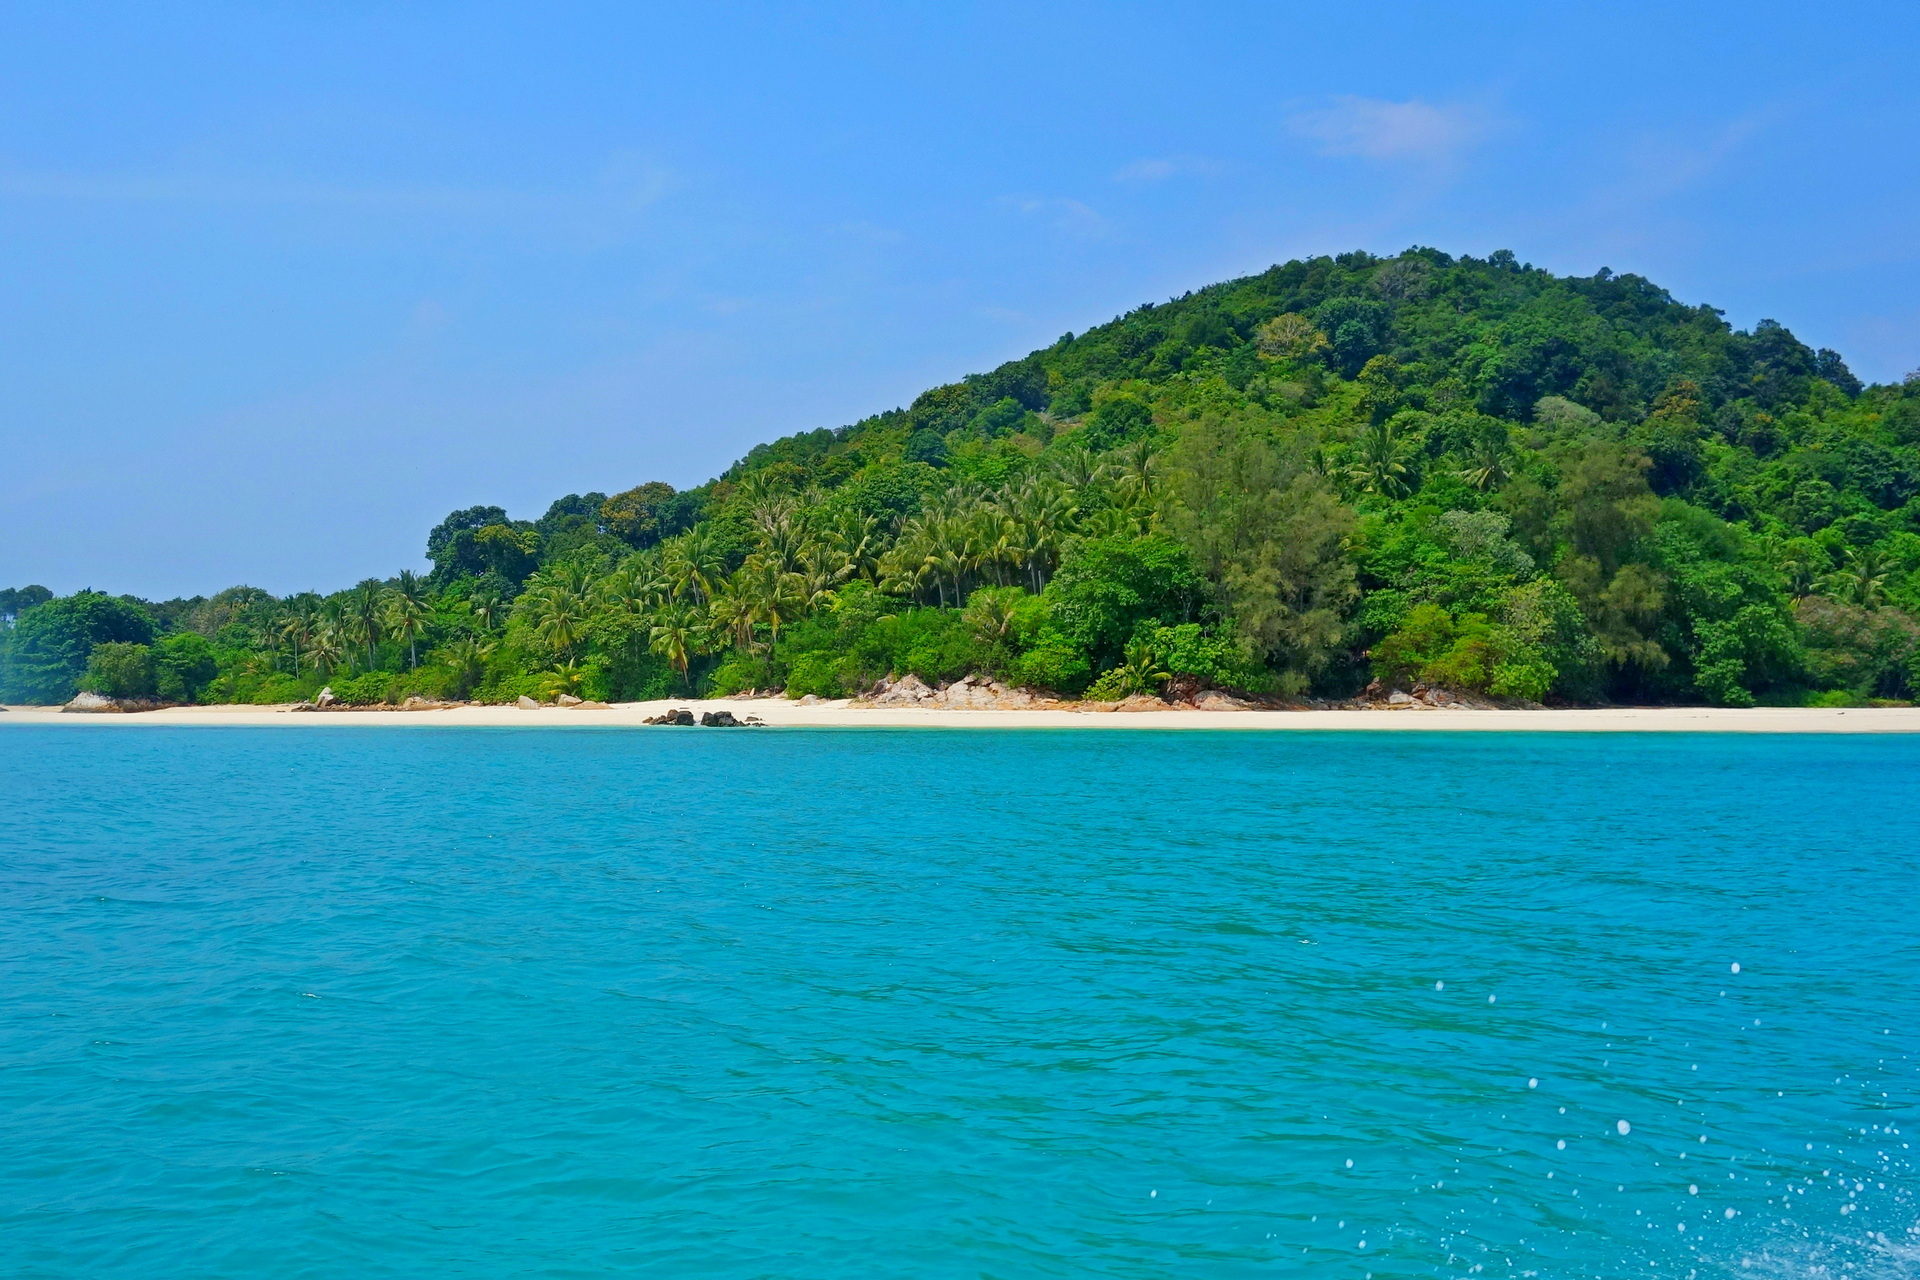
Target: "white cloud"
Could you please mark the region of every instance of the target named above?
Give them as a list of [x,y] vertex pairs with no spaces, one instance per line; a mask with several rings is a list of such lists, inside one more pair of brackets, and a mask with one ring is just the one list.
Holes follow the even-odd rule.
[[1189,156],[1162,156],[1137,159],[1123,166],[1113,174],[1113,181],[1125,183],[1148,183],[1164,181],[1178,176],[1189,175],[1202,176],[1218,172],[1218,163],[1203,157]]
[[1082,201],[1061,197],[1023,197],[1004,197],[1002,203],[1025,215],[1043,220],[1060,233],[1087,239],[1099,239],[1111,234],[1111,225],[1106,217]]
[[583,211],[637,212],[653,206],[678,184],[674,173],[633,153],[622,152],[611,155],[589,181],[569,188],[519,189],[400,183],[359,184],[243,173],[193,172],[107,173],[0,170],[0,196],[70,202],[312,208],[356,212],[486,216],[555,215]]
[[1286,124],[1291,133],[1314,144],[1321,154],[1383,160],[1442,161],[1453,158],[1485,136],[1493,124],[1485,110],[1465,104],[1443,105],[1417,100],[1397,101],[1344,95],[1321,107],[1298,110],[1289,115]]

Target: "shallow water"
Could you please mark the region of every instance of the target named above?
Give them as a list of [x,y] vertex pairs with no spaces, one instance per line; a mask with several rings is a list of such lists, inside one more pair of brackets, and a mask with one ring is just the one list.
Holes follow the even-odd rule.
[[883,731],[59,729],[0,730],[0,1272],[10,1276],[583,1276],[625,1272],[712,1277],[1919,1276],[1914,1135],[1920,1128],[1920,739],[1888,737]]

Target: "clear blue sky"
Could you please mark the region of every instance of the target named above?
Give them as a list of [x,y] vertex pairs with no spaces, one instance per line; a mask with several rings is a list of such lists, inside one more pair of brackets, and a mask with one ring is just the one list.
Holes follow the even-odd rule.
[[1920,9],[1907,3],[982,5],[713,6],[408,4],[202,5],[6,4],[0,19],[0,583],[185,595],[245,582],[283,593],[421,566],[425,531],[451,508],[489,502],[533,518],[561,493],[707,479],[761,439],[850,421],[1144,303],[1299,255],[1424,244],[1479,255],[1501,246],[1560,272],[1637,271],[1745,326],[1770,315],[1881,381],[1920,363]]

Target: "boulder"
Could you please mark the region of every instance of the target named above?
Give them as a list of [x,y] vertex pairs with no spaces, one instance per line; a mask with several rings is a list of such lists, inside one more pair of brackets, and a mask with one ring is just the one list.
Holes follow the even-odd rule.
[[289,712],[314,712],[319,710],[318,706],[313,702],[309,701],[303,701],[286,707],[285,710]]
[[642,722],[650,725],[693,726],[696,722],[691,711],[683,707],[666,711],[657,716],[647,718]]
[[442,710],[454,705],[446,701],[424,697],[417,695],[413,695],[406,698],[400,709],[406,711],[423,711]]
[[521,695],[516,699],[515,706],[521,710],[539,709],[541,704],[530,697],[526,695]]
[[1407,692],[1395,690],[1386,698],[1387,706],[1396,708],[1413,706],[1416,702],[1415,698]]
[[1208,711],[1242,711],[1254,709],[1254,704],[1243,699],[1216,691],[1211,691],[1200,694],[1192,704],[1198,709]]
[[809,693],[802,696],[798,699],[798,705],[805,706],[812,706],[817,705],[823,701],[818,695]]
[[562,705],[570,706],[571,709],[585,711],[612,710],[611,705],[603,701],[589,700],[576,700],[572,703],[562,703]]
[[874,689],[869,700],[876,705],[921,705],[933,699],[935,691],[916,676],[910,674],[893,681],[881,681]]
[[574,695],[567,693],[561,693],[555,700],[558,706],[565,707],[578,707],[584,700]]
[[742,722],[734,716],[731,711],[723,710],[705,712],[700,718],[699,724],[704,727],[742,727]]
[[1169,710],[1169,705],[1162,698],[1149,694],[1135,694],[1127,697],[1114,706],[1114,710],[1122,712],[1144,712]]
[[314,705],[318,708],[324,708],[336,704],[337,698],[329,686],[325,686],[316,697]]
[[65,713],[88,714],[103,714],[120,713],[125,710],[118,701],[90,691],[82,691],[60,709]]

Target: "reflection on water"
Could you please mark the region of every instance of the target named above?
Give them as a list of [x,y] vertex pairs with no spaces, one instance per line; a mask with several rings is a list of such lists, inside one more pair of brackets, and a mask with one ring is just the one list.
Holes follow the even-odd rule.
[[1,872],[0,1227],[19,1274],[342,1274],[824,1276],[1907,1277],[1920,1268],[1912,1141],[1920,1092],[1920,848],[1908,833],[1920,744],[1896,738],[890,732],[15,730],[0,733],[0,808],[12,816]]

